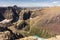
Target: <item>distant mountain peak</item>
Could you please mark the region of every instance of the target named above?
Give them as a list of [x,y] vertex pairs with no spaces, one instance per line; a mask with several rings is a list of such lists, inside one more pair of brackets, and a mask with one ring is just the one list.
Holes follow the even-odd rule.
[[15,7],[17,7],[17,5],[12,6]]

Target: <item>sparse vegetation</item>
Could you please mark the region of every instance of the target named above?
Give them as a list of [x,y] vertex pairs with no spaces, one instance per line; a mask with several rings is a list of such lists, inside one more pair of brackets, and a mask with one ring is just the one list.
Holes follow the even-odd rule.
[[24,21],[23,21],[17,26],[15,26],[15,28],[20,29],[20,30],[24,28],[26,28],[24,27],[28,24]]
[[42,28],[34,27],[30,30],[30,35],[34,35],[45,38],[49,38],[53,36],[55,35],[51,35],[50,33],[47,32],[49,31],[47,31],[41,27]]
[[28,24],[27,26],[26,24],[25,31],[29,31],[30,29],[30,25]]

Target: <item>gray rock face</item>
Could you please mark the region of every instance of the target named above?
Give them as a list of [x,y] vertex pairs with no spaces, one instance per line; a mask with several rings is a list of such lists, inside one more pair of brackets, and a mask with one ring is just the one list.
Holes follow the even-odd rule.
[[7,9],[3,15],[5,19],[13,19],[13,14],[14,16],[12,9]]
[[5,19],[11,19],[15,21],[17,21],[19,17],[18,15],[19,11],[19,9],[12,7],[7,7],[5,8],[0,8],[0,21],[4,20]]

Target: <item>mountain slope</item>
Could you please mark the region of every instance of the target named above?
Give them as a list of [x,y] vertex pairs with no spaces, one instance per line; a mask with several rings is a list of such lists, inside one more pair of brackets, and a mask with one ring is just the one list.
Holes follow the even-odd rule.
[[[34,14],[39,14],[43,13],[43,15],[39,15],[31,19],[30,20],[32,27],[31,25],[31,29],[33,27],[39,27],[37,28],[42,27],[47,30],[53,34],[60,34],[60,7],[53,7],[49,8],[44,8],[44,9],[39,12],[41,13],[38,12]],[[38,11],[39,11],[39,10],[38,9]]]

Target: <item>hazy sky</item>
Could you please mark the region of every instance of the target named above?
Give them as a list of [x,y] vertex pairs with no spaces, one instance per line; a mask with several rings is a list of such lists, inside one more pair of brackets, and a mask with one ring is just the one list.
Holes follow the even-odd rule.
[[47,6],[60,6],[60,0],[0,0],[0,6],[11,6],[15,5],[23,7],[37,7],[44,6],[42,7]]

